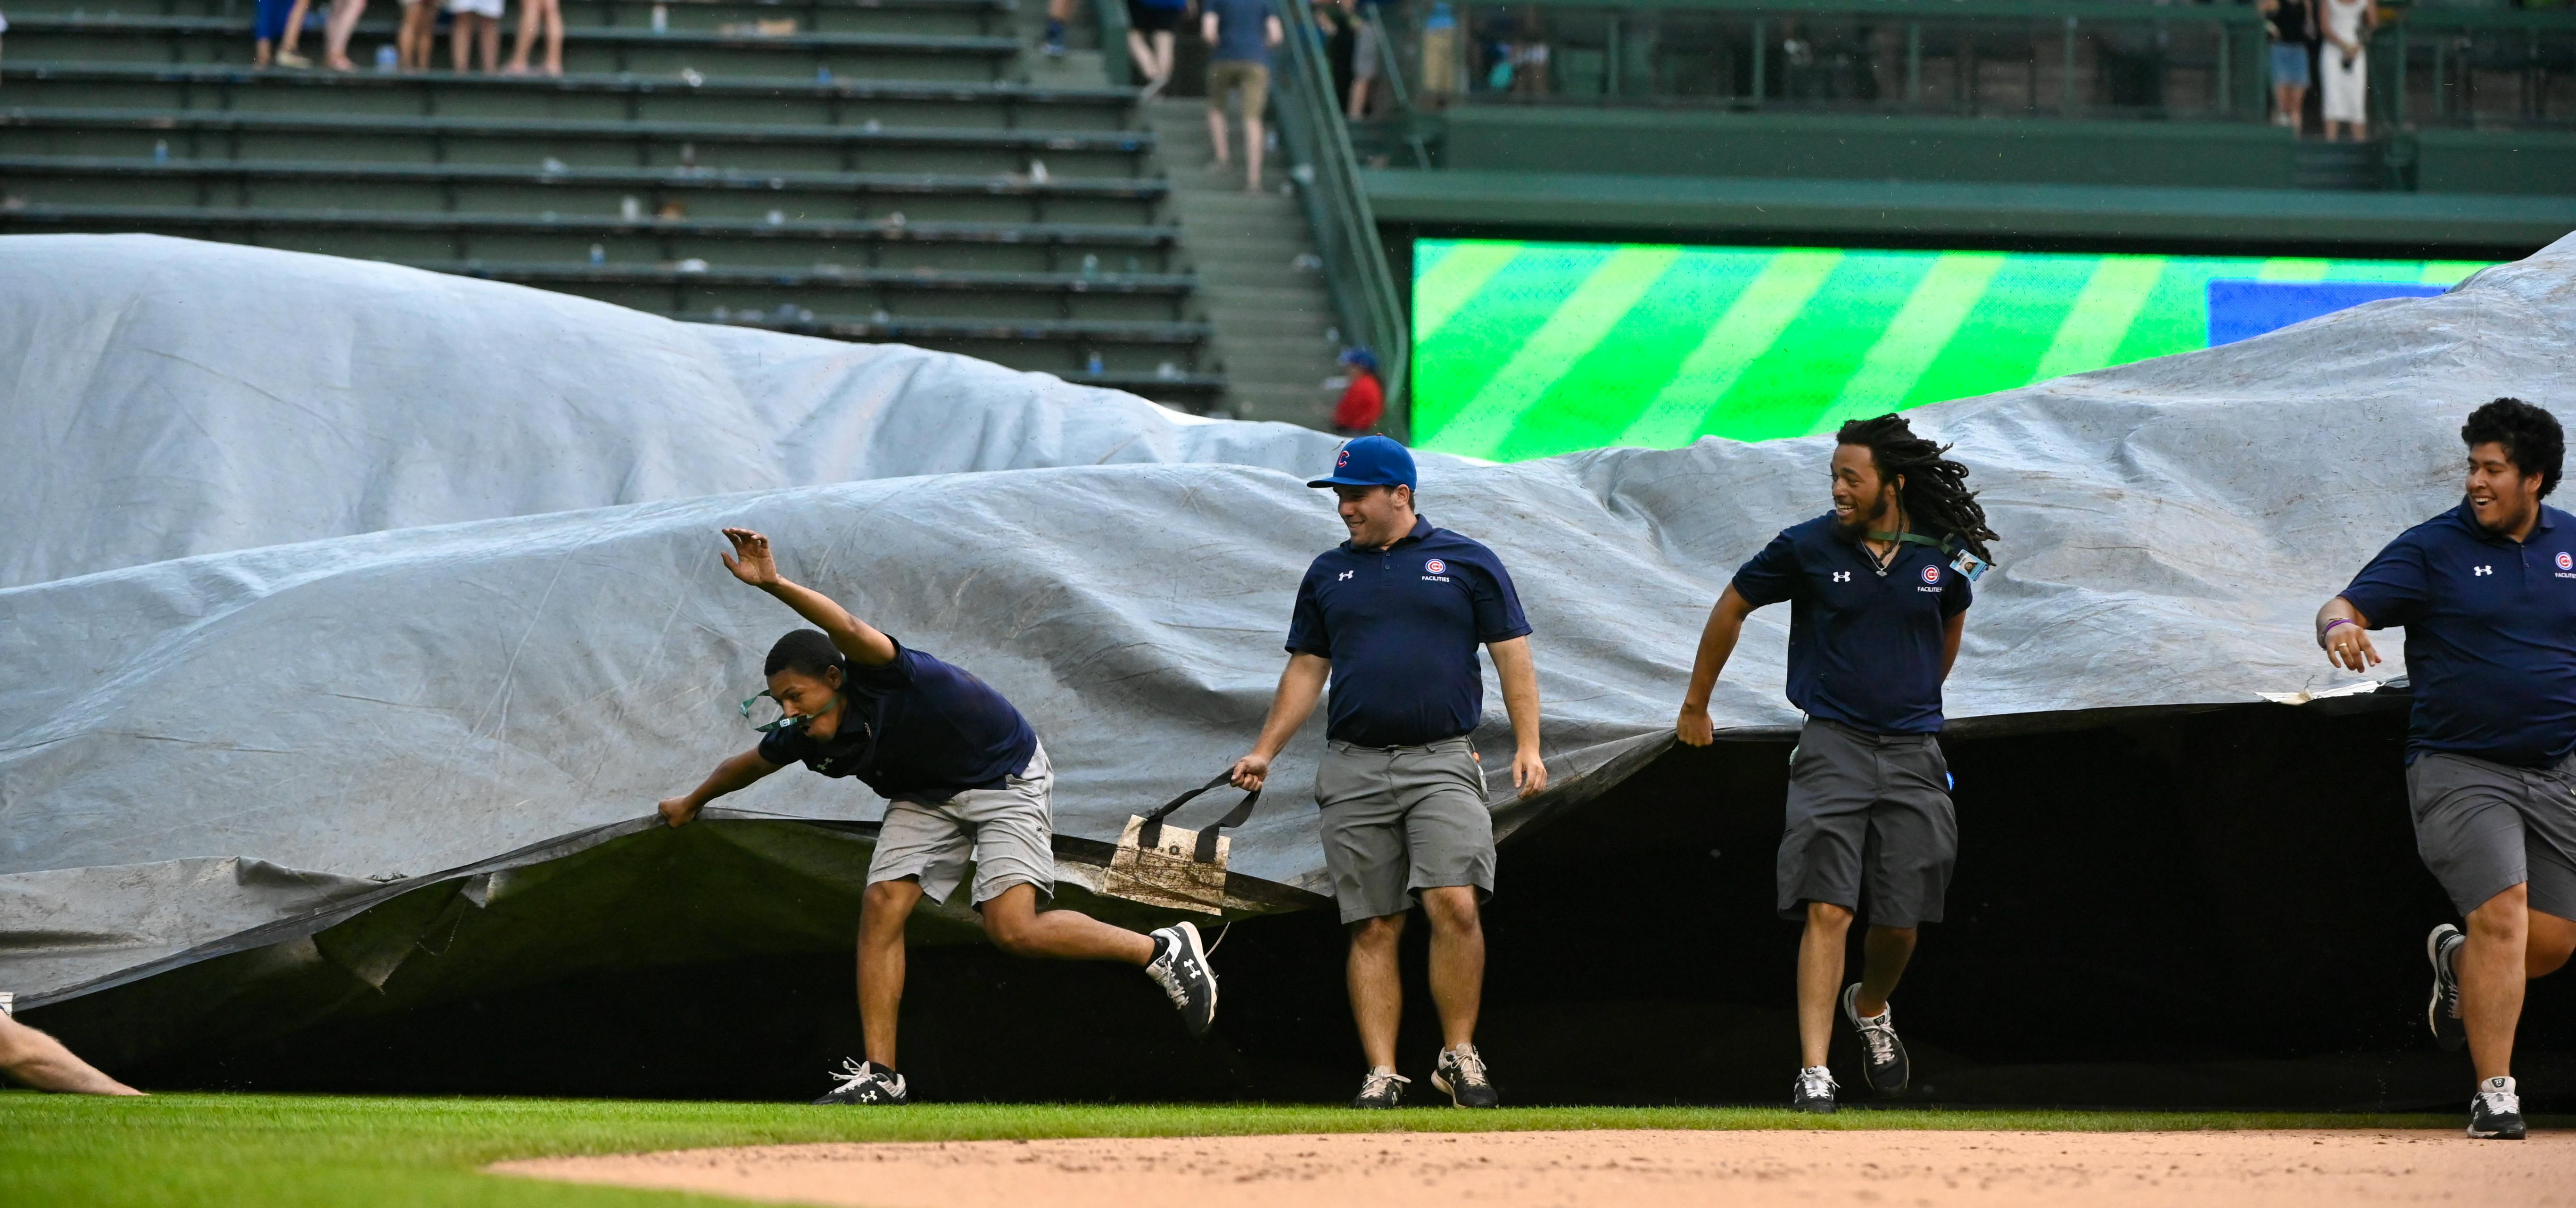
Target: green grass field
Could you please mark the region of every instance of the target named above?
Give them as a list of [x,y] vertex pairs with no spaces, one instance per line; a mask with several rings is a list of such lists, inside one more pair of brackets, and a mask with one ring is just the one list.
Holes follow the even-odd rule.
[[484,1175],[477,1168],[504,1159],[713,1146],[831,1141],[915,1141],[1093,1136],[1228,1135],[1311,1132],[1671,1128],[1690,1129],[1893,1128],[2119,1131],[2264,1128],[2457,1127],[2453,1116],[2021,1111],[1851,1111],[1823,1119],[1752,1108],[1518,1109],[1481,1113],[1429,1108],[1379,1115],[1315,1106],[1134,1106],[928,1105],[895,1110],[819,1109],[800,1105],[437,1098],[167,1095],[141,1100],[82,1099],[0,1091],[0,1205],[68,1206],[363,1205],[372,1208],[470,1204],[497,1208],[730,1202],[693,1196],[559,1185]]

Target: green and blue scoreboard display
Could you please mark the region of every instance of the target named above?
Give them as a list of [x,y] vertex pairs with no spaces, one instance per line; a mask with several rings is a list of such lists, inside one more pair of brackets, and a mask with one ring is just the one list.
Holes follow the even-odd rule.
[[2437,294],[2483,266],[2483,262],[1587,244],[1425,239],[1416,244],[1413,301],[1413,437],[1419,447],[1504,461],[1605,446],[1677,447],[1707,434],[1751,441],[1830,431],[1843,420],[2007,389],[2055,377],[2225,343],[2375,299]]

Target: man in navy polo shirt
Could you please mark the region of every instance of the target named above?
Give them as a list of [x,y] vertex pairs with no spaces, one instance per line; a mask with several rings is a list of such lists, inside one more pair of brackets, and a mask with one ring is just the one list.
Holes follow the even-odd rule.
[[2576,518],[2542,503],[2561,477],[2564,446],[2562,427],[2548,412],[2516,399],[2499,398],[2473,411],[2460,433],[2467,450],[2466,496],[2460,505],[2406,531],[2379,553],[2317,616],[2318,640],[2333,663],[2357,673],[2380,661],[2366,630],[2404,626],[2412,695],[2406,778],[2420,855],[2469,926],[2436,925],[2426,944],[2434,975],[2427,1023],[2444,1048],[2469,1047],[2478,1083],[2470,1104],[2470,1137],[2520,1139],[2525,1135],[2510,1059],[2527,980],[2558,970],[2576,949]]
[[747,717],[759,701],[774,716],[757,747],[727,758],[694,791],[658,803],[666,824],[676,827],[695,819],[706,803],[797,762],[826,777],[856,777],[887,800],[862,900],[857,977],[866,1060],[848,1061],[818,1105],[904,1104],[909,1085],[896,1068],[897,1022],[906,973],[905,923],[923,897],[943,903],[973,867],[972,901],[995,945],[1014,955],[1123,962],[1142,967],[1180,1009],[1191,1035],[1203,1035],[1212,1023],[1218,989],[1195,926],[1184,921],[1145,936],[1063,909],[1040,911],[1039,899],[1052,897],[1051,762],[1029,723],[1001,694],[965,670],[898,643],[824,595],[782,576],[765,535],[728,527],[726,568],[819,627],[788,632],[771,648],[764,670],[767,690],[743,705]]
[[1476,541],[1428,524],[1414,510],[1415,465],[1403,446],[1384,436],[1365,436],[1342,446],[1332,474],[1308,485],[1333,488],[1349,541],[1315,558],[1299,587],[1286,644],[1290,656],[1259,741],[1232,769],[1238,786],[1259,789],[1274,759],[1307,720],[1330,677],[1327,742],[1315,780],[1320,827],[1340,915],[1352,934],[1346,977],[1369,1071],[1354,1107],[1397,1107],[1408,1079],[1396,1074],[1394,1048],[1402,1009],[1397,947],[1411,902],[1418,898],[1431,924],[1429,981],[1445,1039],[1431,1081],[1458,1106],[1493,1107],[1498,1098],[1473,1042],[1485,956],[1478,904],[1492,892],[1496,851],[1483,771],[1468,736],[1482,718],[1483,691],[1475,647],[1484,645],[1499,677],[1516,742],[1512,781],[1524,797],[1542,790],[1548,777],[1539,752],[1539,697],[1524,618],[1509,576],[1495,554]]
[[1783,919],[1805,921],[1796,979],[1802,1065],[1791,1102],[1800,1111],[1833,1112],[1838,1088],[1826,1065],[1849,925],[1866,901],[1869,918],[1861,980],[1841,989],[1840,1009],[1862,1040],[1868,1082],[1883,1095],[1900,1094],[1910,1078],[1908,1057],[1893,1028],[1888,1000],[1913,952],[1919,923],[1939,922],[1958,845],[1946,761],[1936,736],[1943,724],[1941,688],[1958,651],[1971,592],[1961,553],[1989,561],[1985,543],[1994,539],[1961,464],[1943,457],[1948,448],[1914,435],[1904,418],[1893,414],[1843,424],[1831,462],[1833,511],[1785,530],[1739,570],[1710,613],[1675,729],[1682,742],[1705,747],[1715,737],[1707,703],[1749,613],[1783,599],[1792,603],[1786,695],[1808,716],[1791,759],[1784,834],[1777,860],[1777,905]]

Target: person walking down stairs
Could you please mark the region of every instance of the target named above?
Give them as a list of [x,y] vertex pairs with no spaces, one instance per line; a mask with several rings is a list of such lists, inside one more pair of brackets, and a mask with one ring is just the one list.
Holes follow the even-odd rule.
[[1245,145],[1246,193],[1260,193],[1265,137],[1262,119],[1269,88],[1269,48],[1284,41],[1284,28],[1266,0],[1205,0],[1202,35],[1212,48],[1207,73],[1208,119],[1215,166],[1221,170],[1231,164],[1224,113],[1228,94],[1237,96]]

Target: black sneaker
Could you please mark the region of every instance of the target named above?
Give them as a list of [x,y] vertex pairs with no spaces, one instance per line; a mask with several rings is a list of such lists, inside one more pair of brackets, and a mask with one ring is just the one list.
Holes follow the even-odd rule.
[[1162,987],[1181,1013],[1190,1036],[1203,1037],[1211,1027],[1217,1004],[1217,982],[1208,964],[1199,933],[1193,924],[1184,921],[1151,933],[1159,948],[1158,956],[1145,967],[1146,974]]
[[1791,1110],[1816,1114],[1834,1114],[1837,1109],[1836,1098],[1837,1084],[1826,1066],[1803,1067],[1793,1090]]
[[1470,1044],[1455,1050],[1444,1050],[1438,1055],[1432,1080],[1434,1088],[1451,1096],[1453,1106],[1469,1108],[1490,1108],[1498,1105],[1498,1095],[1490,1080],[1480,1053]]
[[1392,1109],[1401,1106],[1404,1086],[1409,1085],[1410,1080],[1391,1071],[1372,1070],[1364,1079],[1363,1087],[1350,1106],[1359,1109]]
[[828,1075],[840,1082],[832,1091],[813,1101],[813,1105],[880,1105],[899,1106],[909,1104],[909,1094],[904,1077],[891,1070],[868,1062],[845,1060],[842,1070]]
[[2471,1117],[2466,1133],[2469,1138],[2523,1140],[2527,1129],[2519,1112],[2519,1103],[2513,1078],[2500,1076],[2481,1081],[2470,1105]]
[[2458,952],[2465,942],[2465,934],[2456,926],[2445,923],[2434,928],[2426,939],[2426,954],[2435,974],[2426,1017],[2429,1028],[2441,1049],[2455,1051],[2465,1045],[2465,1028],[2460,1006],[2460,991],[2455,965]]
[[1853,983],[1847,987],[1841,1001],[1842,1011],[1857,1033],[1864,1051],[1865,1077],[1872,1089],[1883,1096],[1897,1096],[1906,1089],[1910,1079],[1910,1062],[1906,1049],[1892,1026],[1892,1007],[1885,1007],[1875,1017],[1865,1018],[1858,1015],[1855,1006],[1860,983]]

